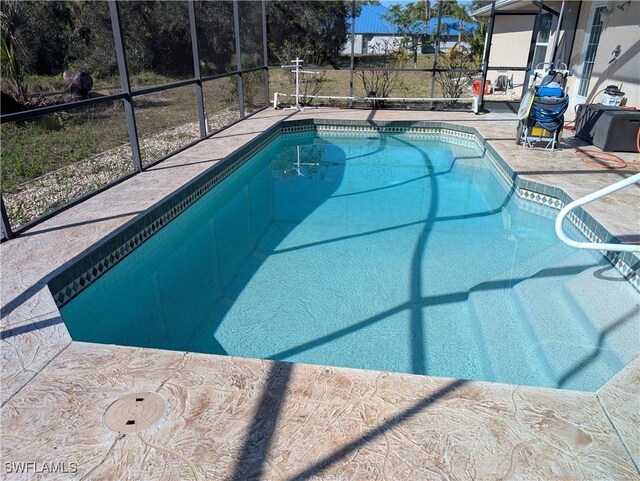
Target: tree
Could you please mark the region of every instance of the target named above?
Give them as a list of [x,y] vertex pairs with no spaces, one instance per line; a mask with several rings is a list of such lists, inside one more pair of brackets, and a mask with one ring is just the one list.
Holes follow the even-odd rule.
[[[477,28],[463,33],[463,40],[469,44],[469,52],[475,64],[480,65],[484,54],[485,38],[489,17],[477,17],[475,19],[477,23]],[[474,11],[491,4],[492,0],[473,0],[469,5],[469,12],[474,12]]]
[[469,11],[472,12],[479,9],[492,3],[492,0],[472,0],[469,5]]
[[478,22],[478,28],[463,33],[463,40],[469,44],[469,54],[477,67],[481,64],[484,52],[485,37],[487,26],[487,22]]
[[67,69],[85,71],[97,78],[110,76],[119,74],[115,54],[115,45],[108,6],[106,2],[84,1],[75,1],[72,6],[72,37],[67,54]]
[[[436,13],[440,8],[439,4],[442,3],[442,17],[455,17],[459,7],[461,7],[456,0],[441,0],[441,2],[437,2],[436,6],[433,8]],[[437,12],[435,15],[437,16]]]
[[[267,3],[269,50],[269,56],[270,62],[278,61],[277,48],[288,41],[298,47],[307,49],[313,59],[322,65],[329,64],[337,68],[341,52],[349,37],[349,22],[352,16],[352,2],[339,0],[319,1],[306,1],[272,0]],[[359,14],[362,5],[375,2],[357,0],[355,16]]]
[[71,6],[73,2],[59,1],[30,1],[25,3],[27,17],[23,32],[23,37],[26,47],[30,54],[29,70],[34,73],[48,75],[59,75],[67,68],[69,48],[72,42],[73,19]]
[[24,45],[21,34],[21,30],[26,22],[26,13],[24,8],[24,4],[17,1],[6,1],[1,4],[0,17],[1,34],[0,56],[2,68],[2,76],[9,79],[8,92],[18,103],[23,105],[27,103],[27,90],[24,82],[25,64],[28,59],[28,53]]
[[[435,79],[439,86],[443,95],[450,98],[459,98],[468,88],[471,84],[472,78],[472,74],[467,70],[471,70],[473,66],[473,59],[468,49],[459,44],[457,44],[447,52],[443,52],[438,58],[438,66],[446,71],[437,71]],[[450,101],[451,105],[456,101]]]
[[146,45],[151,56],[151,67],[155,73],[178,77],[188,77],[193,76],[193,63],[188,12],[187,2],[155,1],[153,2],[121,2],[121,6],[126,6],[121,18],[129,18],[135,16],[141,7],[141,4],[146,4],[146,12],[144,31]]
[[235,69],[234,57],[235,53],[235,45],[233,29],[233,5],[231,1],[204,1],[195,3],[196,13],[196,19],[201,68],[203,74],[207,75],[220,73]]
[[458,44],[462,44],[464,33],[464,23],[472,20],[465,6],[458,4],[456,0],[441,0],[434,5],[428,1],[420,0],[414,3],[393,5],[389,9],[389,14],[385,16],[386,20],[396,25],[400,34],[405,38],[404,46],[412,52],[415,69],[417,65],[417,59],[418,49],[422,46],[432,43],[437,36],[447,35],[449,26],[446,22],[442,22],[439,32],[434,33],[431,40],[427,40],[426,33],[430,20],[437,18],[441,11],[442,17],[455,17],[458,22]]
[[411,51],[413,55],[413,62],[414,68],[417,68],[417,60],[418,50],[423,43],[427,25],[432,13],[430,6],[430,2],[422,0],[415,3],[408,3],[404,5],[392,5],[389,9],[389,13],[384,16],[386,20],[396,25],[400,34],[404,37],[404,47]]
[[463,38],[464,23],[471,21],[471,18],[466,10],[465,6],[457,4],[451,6],[451,15],[458,20],[458,41],[459,45],[462,42]]

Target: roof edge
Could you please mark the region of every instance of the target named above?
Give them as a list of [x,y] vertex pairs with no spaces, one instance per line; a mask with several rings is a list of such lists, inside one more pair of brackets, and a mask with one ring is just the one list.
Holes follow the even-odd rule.
[[[470,13],[472,17],[479,16],[486,16],[490,14],[491,10],[491,4],[480,8]],[[523,2],[523,0],[497,0],[495,6],[496,10],[517,3]]]

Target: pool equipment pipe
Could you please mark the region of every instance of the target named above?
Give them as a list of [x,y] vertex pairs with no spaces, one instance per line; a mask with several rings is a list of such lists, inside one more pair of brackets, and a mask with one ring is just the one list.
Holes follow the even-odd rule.
[[296,59],[291,61],[294,65],[283,65],[281,68],[294,69],[295,73],[295,78],[296,94],[295,92],[296,103],[295,107],[299,110],[302,110],[299,100],[300,92],[300,74],[318,74],[319,72],[301,70],[300,68],[303,60],[296,56]]
[[[374,101],[378,100],[401,101],[459,101],[471,102],[475,101],[473,97],[460,97],[456,98],[448,97],[378,97],[368,96],[364,97],[352,96],[315,95],[314,95],[306,95],[307,98],[313,98],[335,100],[353,100]],[[290,94],[274,92],[273,103],[273,107],[276,108],[279,102],[279,97],[295,97],[295,94]]]

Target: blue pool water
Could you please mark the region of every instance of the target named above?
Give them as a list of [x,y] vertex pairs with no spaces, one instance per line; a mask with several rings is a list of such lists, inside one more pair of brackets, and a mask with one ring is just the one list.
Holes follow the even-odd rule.
[[[230,355],[594,391],[638,353],[637,296],[629,285],[619,280],[600,255],[571,249],[558,241],[553,230],[554,211],[519,199],[501,183],[489,163],[474,147],[455,145],[445,139],[405,134],[376,134],[351,138],[333,133],[283,134],[63,308],[62,315],[74,340]],[[633,310],[604,314],[598,295],[612,290]]]

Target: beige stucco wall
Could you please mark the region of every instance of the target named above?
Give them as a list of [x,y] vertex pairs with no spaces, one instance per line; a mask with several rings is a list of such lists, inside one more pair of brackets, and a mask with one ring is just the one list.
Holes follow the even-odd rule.
[[[634,0],[622,11],[616,7],[622,4],[623,0],[613,2],[609,1],[583,2],[578,24],[571,63],[576,75],[570,80],[569,89],[572,105],[583,102],[599,102],[603,96],[599,91],[612,84],[618,84],[625,93],[628,105],[640,108],[640,2]],[[602,33],[596,55],[596,59],[586,99],[577,97],[578,84],[582,71],[582,65],[586,51],[585,38],[590,29],[590,22],[593,9],[600,5],[606,5],[613,13],[604,20],[604,29]],[[621,53],[618,59],[610,63],[613,57],[612,52],[617,45],[621,45]]]
[[[496,19],[493,34],[493,38],[489,60],[489,65],[493,67],[497,66],[526,67],[528,58],[535,18],[535,15],[498,15]],[[525,76],[525,72],[508,71],[504,72],[490,71],[488,78],[494,83],[499,74],[506,74],[513,79],[514,84],[521,84]],[[554,16],[545,61],[551,61],[556,25],[556,19]],[[521,10],[534,11],[538,9],[530,2],[521,2],[508,6],[508,10]],[[546,2],[544,4],[559,11],[561,2]],[[517,93],[521,93],[521,89],[516,89]],[[568,5],[575,2],[567,2]],[[571,9],[567,6],[567,11]]]
[[[489,59],[489,65],[492,67],[500,66],[521,67],[526,67],[531,38],[534,19],[534,16],[516,16],[507,15],[496,17],[490,54]],[[495,84],[497,77],[502,74],[506,74],[509,78],[513,77],[514,86],[522,83],[526,72],[510,71],[490,71],[487,78]]]
[[527,63],[527,59],[531,38],[531,31],[535,17],[533,16],[519,16],[506,15],[496,17],[489,61],[490,66],[505,66],[526,67]]
[[[573,106],[578,103],[598,101],[602,99],[601,91],[608,85],[616,84],[625,92],[626,104],[640,108],[640,0],[634,0],[622,10],[616,7],[624,4],[624,0],[613,0],[578,1],[574,0],[565,2],[565,17],[559,42],[558,58],[569,57],[569,67],[574,70],[574,76],[568,79],[568,89],[571,100],[571,106],[567,114],[570,119],[573,115]],[[526,66],[533,25],[533,16],[505,16],[496,16],[493,39],[489,61],[491,66]],[[578,97],[577,93],[586,51],[585,38],[590,29],[592,13],[596,7],[605,4],[612,12],[610,16],[604,20],[604,27],[597,50],[596,59],[586,98]],[[525,1],[510,5],[508,9],[536,9],[531,3]],[[554,20],[551,31],[547,53],[547,61],[551,60],[553,40],[556,25]],[[524,77],[524,72],[513,72],[513,83],[521,83]],[[617,45],[621,45],[621,53],[618,59],[611,62],[613,57],[612,52]],[[493,81],[503,72],[490,71],[488,78]],[[549,7],[559,10],[561,2],[545,2]],[[566,54],[571,47],[571,55]],[[512,72],[506,72],[511,77]]]

